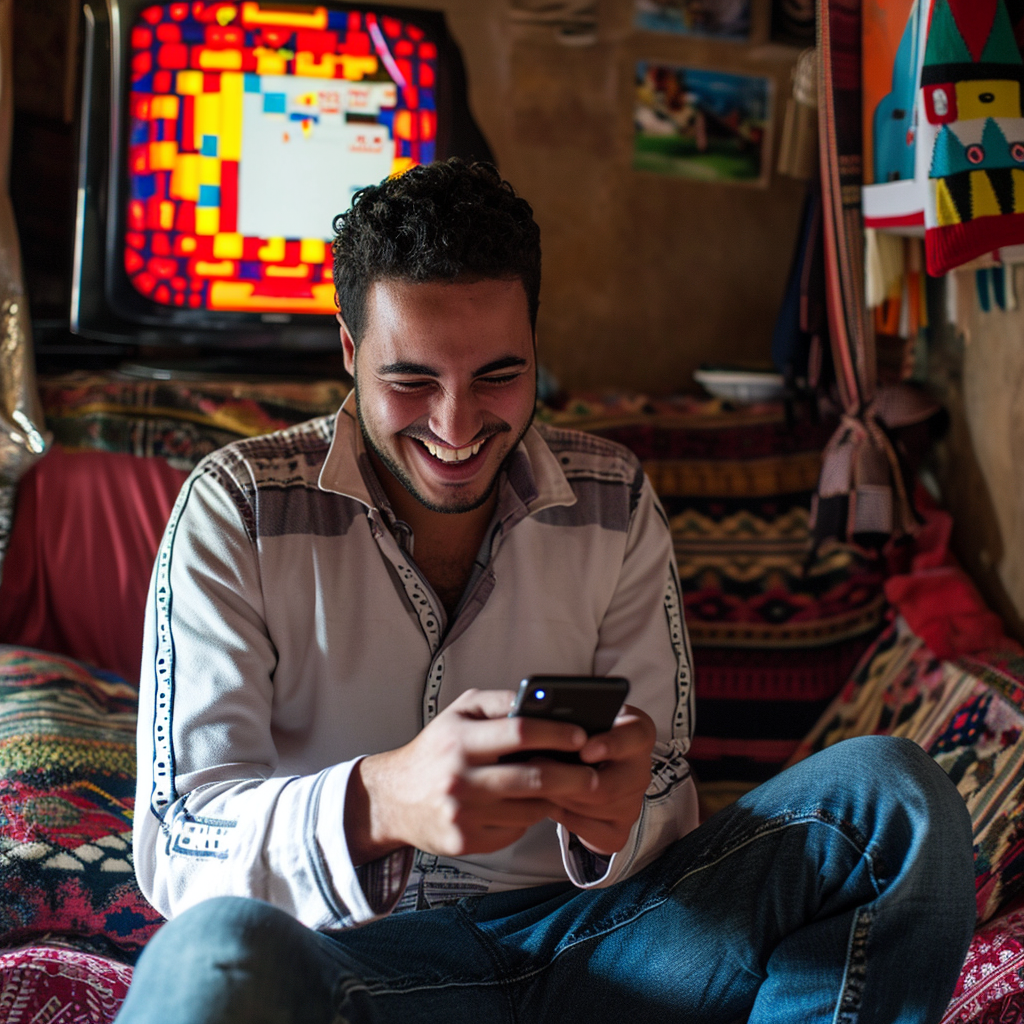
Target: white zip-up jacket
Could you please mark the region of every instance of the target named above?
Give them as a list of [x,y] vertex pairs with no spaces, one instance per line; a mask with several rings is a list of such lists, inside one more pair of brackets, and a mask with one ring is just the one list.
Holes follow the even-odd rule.
[[[229,445],[204,459],[182,487],[158,553],[150,589],[141,675],[134,855],[139,884],[149,901],[168,918],[213,895],[242,895],[269,901],[315,929],[357,925],[399,909],[433,906],[472,893],[570,880],[579,887],[606,886],[640,869],[697,824],[697,799],[685,757],[692,731],[692,669],[669,530],[659,502],[632,453],[589,434],[532,426],[501,474],[496,512],[463,598],[451,620],[413,561],[409,529],[395,519],[367,457],[351,394],[337,415]],[[466,688],[513,689],[530,674],[623,675],[631,682],[629,702],[645,710],[658,725],[651,783],[628,843],[612,858],[596,858],[551,820],[534,825],[519,841],[496,853],[448,859],[406,849],[355,869],[348,850],[342,816],[350,771],[361,756],[400,747]]]

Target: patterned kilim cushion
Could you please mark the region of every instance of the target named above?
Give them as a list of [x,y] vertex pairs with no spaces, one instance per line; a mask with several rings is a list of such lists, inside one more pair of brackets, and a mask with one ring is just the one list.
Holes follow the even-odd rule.
[[131,836],[134,798],[136,693],[124,680],[65,658],[24,649],[0,647],[0,892],[0,945],[23,943],[50,934],[69,937],[98,951],[133,957],[162,921],[137,888],[132,865]]
[[973,821],[978,915],[983,922],[1024,888],[1024,743],[1020,742],[1024,725],[1024,660],[1018,648],[987,656],[984,662],[966,657],[955,662],[938,660],[899,617],[880,637],[838,696],[800,746],[793,762],[848,737],[873,733],[904,736],[917,742],[946,770],[965,799]]
[[177,469],[191,469],[209,453],[233,440],[263,434],[338,410],[351,385],[339,380],[298,382],[269,380],[262,382],[219,380],[155,380],[112,374],[92,375],[81,372],[53,377],[42,377],[38,384],[48,426],[57,442],[69,451],[96,450],[164,458]]
[[697,735],[689,756],[699,782],[704,813],[709,813],[776,772],[845,681],[880,627],[884,605],[881,567],[853,548],[834,544],[810,558],[809,504],[820,474],[820,453],[835,424],[805,415],[788,418],[781,404],[734,407],[685,397],[663,400],[614,396],[610,398],[571,401],[563,411],[544,413],[560,425],[589,430],[626,445],[640,457],[670,519],[695,662]]
[[129,966],[90,953],[68,948],[33,946],[0,953],[0,1019],[9,1024],[110,1024],[125,998],[133,971]]
[[1019,906],[996,918],[977,931],[972,941],[952,999],[940,1024],[1017,1024],[1024,1019],[1024,907]]

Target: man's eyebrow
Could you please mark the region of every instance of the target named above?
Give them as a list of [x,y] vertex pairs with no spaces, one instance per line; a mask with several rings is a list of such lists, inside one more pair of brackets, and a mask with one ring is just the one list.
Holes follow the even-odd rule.
[[493,361],[481,367],[475,371],[474,376],[482,376],[496,372],[504,369],[525,367],[528,365],[526,359],[515,356],[506,356]]
[[401,361],[386,364],[378,368],[378,373],[382,375],[403,374],[407,375],[428,376],[436,378],[440,376],[439,372],[435,369],[431,367],[411,362]]

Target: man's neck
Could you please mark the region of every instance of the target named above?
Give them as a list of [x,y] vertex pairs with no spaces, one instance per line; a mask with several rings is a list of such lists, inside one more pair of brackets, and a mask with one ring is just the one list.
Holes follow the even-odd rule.
[[459,513],[444,513],[435,511],[422,504],[387,468],[372,449],[367,448],[373,467],[395,515],[410,527],[414,538],[413,558],[440,598],[450,616],[454,610],[471,575],[473,564],[497,504],[497,486],[482,505],[470,511]]

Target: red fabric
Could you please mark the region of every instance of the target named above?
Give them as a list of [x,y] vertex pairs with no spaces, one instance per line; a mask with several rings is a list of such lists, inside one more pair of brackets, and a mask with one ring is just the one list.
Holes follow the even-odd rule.
[[33,946],[0,953],[0,989],[2,996],[0,1007],[6,1021],[40,1022],[44,1021],[97,1024],[112,1022],[126,995],[132,977],[132,968],[107,958],[73,949]]
[[99,452],[66,452],[56,446],[20,481],[14,523],[0,587],[0,642],[62,653],[112,671],[135,684],[138,680],[146,595],[153,563],[166,521],[187,472],[170,468],[163,459]]
[[884,585],[885,596],[904,618],[915,634],[941,659],[948,660],[997,648],[1003,649],[1016,644],[1005,636],[1001,619],[987,608],[980,594],[949,551],[953,521],[948,512],[938,509],[920,488],[915,496],[917,507],[922,510],[925,522],[914,538],[914,549],[909,572],[891,576]]

